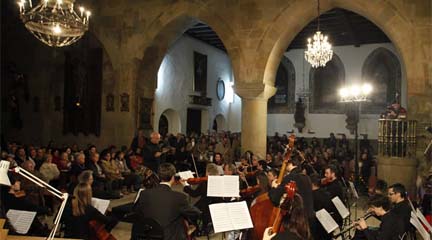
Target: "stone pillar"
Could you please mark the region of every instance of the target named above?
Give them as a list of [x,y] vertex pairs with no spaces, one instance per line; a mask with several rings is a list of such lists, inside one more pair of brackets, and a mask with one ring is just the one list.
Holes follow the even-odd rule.
[[411,194],[415,193],[416,188],[415,184],[417,175],[417,160],[408,158],[400,158],[380,156],[378,158],[378,178],[386,181],[390,185],[396,183],[402,183],[406,187],[407,191]]
[[264,158],[266,153],[267,125],[267,99],[265,98],[252,99],[242,98],[242,117],[241,136],[242,152],[250,150],[255,154],[259,154],[260,156]]

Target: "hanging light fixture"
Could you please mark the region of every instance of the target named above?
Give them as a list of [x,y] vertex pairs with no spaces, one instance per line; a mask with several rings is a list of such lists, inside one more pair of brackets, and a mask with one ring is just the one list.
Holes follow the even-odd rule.
[[320,4],[318,0],[318,5],[317,9],[318,13],[318,24],[317,31],[314,35],[312,39],[308,37],[307,49],[305,52],[305,59],[315,68],[320,67],[324,67],[328,61],[331,61],[333,53],[331,44],[328,41],[328,37],[322,34],[320,30],[320,18],[319,20],[320,12]]
[[79,40],[88,29],[89,19],[91,12],[82,7],[79,8],[79,14],[74,11],[74,4],[75,0],[41,0],[34,8],[33,5],[32,0],[21,0],[18,2],[20,13],[20,17],[27,29],[38,39],[49,46],[54,47],[62,47],[67,46]]

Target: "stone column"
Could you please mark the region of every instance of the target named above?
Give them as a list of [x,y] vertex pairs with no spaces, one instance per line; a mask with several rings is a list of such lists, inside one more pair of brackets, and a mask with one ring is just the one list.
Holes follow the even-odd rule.
[[255,154],[259,154],[260,156],[264,158],[266,153],[267,125],[267,99],[263,98],[259,99],[254,99],[242,98],[242,117],[241,136],[242,152],[250,150]]
[[267,103],[269,98],[275,94],[277,88],[255,81],[257,82],[237,82],[234,88],[237,95],[239,95],[242,99],[241,138],[242,152],[249,150],[256,154],[258,154],[264,158],[266,153],[267,127]]

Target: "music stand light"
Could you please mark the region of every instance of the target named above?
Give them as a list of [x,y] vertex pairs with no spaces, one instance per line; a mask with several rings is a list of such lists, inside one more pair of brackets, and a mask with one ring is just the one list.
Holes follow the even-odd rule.
[[0,185],[12,186],[11,185],[8,175],[8,171],[14,172],[24,177],[34,183],[40,187],[44,188],[50,193],[61,200],[62,202],[56,217],[54,221],[54,225],[49,235],[46,239],[50,240],[54,239],[55,235],[61,219],[61,217],[68,199],[68,193],[64,193],[58,190],[39,178],[22,168],[18,166],[11,169],[9,169],[10,161],[0,160]]

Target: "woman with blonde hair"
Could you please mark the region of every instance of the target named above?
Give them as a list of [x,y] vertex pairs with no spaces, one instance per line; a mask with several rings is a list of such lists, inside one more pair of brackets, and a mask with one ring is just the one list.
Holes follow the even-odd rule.
[[90,221],[94,220],[100,224],[104,224],[107,231],[111,231],[112,228],[119,222],[115,219],[104,215],[91,205],[92,199],[92,190],[90,185],[86,183],[79,183],[74,190],[73,195],[70,206],[67,211],[64,215],[65,219],[65,237],[72,238],[89,239],[92,233],[90,226]]

